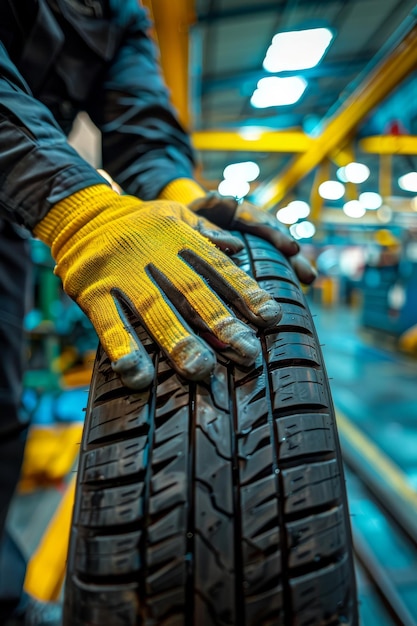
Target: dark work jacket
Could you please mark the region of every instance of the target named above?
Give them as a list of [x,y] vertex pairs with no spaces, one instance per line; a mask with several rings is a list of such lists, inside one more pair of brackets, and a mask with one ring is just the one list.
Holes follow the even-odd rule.
[[155,198],[167,183],[179,177],[191,177],[194,160],[188,137],[178,122],[161,77],[156,47],[149,35],[150,25],[146,13],[137,0],[0,0],[0,216],[32,229],[56,202],[87,186],[104,182],[100,175],[67,144],[66,136],[78,111],[86,111],[102,133],[102,154],[103,166],[125,191],[146,200]]

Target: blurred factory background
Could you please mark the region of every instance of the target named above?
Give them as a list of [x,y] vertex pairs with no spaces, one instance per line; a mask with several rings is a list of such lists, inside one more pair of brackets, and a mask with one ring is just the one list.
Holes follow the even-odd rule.
[[[154,21],[164,73],[183,123],[189,128],[199,159],[198,177],[203,186],[256,203],[275,215],[300,243],[304,253],[318,269],[318,279],[305,291],[315,318],[332,387],[346,467],[356,555],[363,626],[417,623],[417,200],[417,4],[410,0],[188,0],[146,0]],[[29,368],[26,375],[24,405],[33,422],[20,490],[9,524],[32,559],[26,587],[43,600],[58,597],[62,580],[48,564],[62,560],[56,549],[56,537],[63,537],[72,500],[71,475],[75,462],[90,373],[96,347],[95,334],[77,307],[62,294],[48,251],[37,241],[31,242],[35,268],[34,306],[27,318]],[[75,145],[96,167],[100,136],[82,114],[71,137]],[[27,526],[27,510],[37,523]]]

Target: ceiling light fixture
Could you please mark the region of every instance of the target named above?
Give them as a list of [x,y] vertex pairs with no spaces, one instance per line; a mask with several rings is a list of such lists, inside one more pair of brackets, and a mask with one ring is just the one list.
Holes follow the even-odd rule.
[[223,172],[223,177],[226,179],[234,179],[246,181],[248,182],[253,181],[258,177],[260,173],[260,169],[257,163],[250,161],[244,161],[246,162],[233,163],[226,166]]
[[265,108],[275,106],[281,106],[293,104],[299,100],[307,87],[307,82],[304,78],[296,76],[290,77],[277,77],[266,77],[259,80],[250,100],[252,106],[256,108]]
[[250,189],[250,185],[247,181],[235,179],[224,179],[218,186],[218,192],[223,196],[231,196],[239,200],[247,195]]
[[333,38],[333,33],[327,28],[319,28],[291,31],[278,33],[273,37],[272,42],[267,51],[263,64],[264,69],[270,72],[293,71],[311,68],[315,66],[321,61]]
[[359,200],[363,205],[366,209],[375,210],[381,207],[383,202],[382,196],[376,192],[362,192],[359,196]]
[[310,207],[308,203],[304,201],[297,200],[292,201],[286,206],[278,210],[276,214],[277,219],[283,223],[287,224],[294,224],[300,219],[307,217],[310,213]]
[[344,196],[345,190],[345,186],[341,182],[329,180],[325,181],[319,185],[318,190],[319,195],[324,199],[331,200],[338,200]]
[[343,207],[343,211],[348,217],[355,218],[359,218],[365,216],[366,210],[362,203],[358,200],[352,200],[345,203]]
[[309,215],[311,210],[310,206],[307,202],[300,200],[294,200],[289,202],[287,206],[288,209],[294,212],[294,214],[298,216],[298,219],[305,218]]
[[312,222],[308,221],[303,221],[301,222],[290,226],[289,230],[292,236],[296,239],[305,239],[313,237],[316,232],[316,228]]
[[345,183],[349,182],[346,176],[345,171],[345,167],[341,167],[337,169],[336,174],[337,178],[343,183]]
[[344,174],[348,182],[359,184],[365,182],[369,178],[370,172],[369,168],[365,164],[356,162],[352,162],[344,167]]
[[417,172],[413,171],[402,176],[398,179],[398,183],[401,189],[412,192],[417,192]]

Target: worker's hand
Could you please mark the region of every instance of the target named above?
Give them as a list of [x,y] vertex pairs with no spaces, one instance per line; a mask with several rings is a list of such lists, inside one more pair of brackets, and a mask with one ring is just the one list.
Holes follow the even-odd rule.
[[128,320],[127,310],[134,311],[150,334],[168,356],[177,372],[190,380],[202,380],[214,369],[216,357],[209,343],[239,365],[251,365],[261,349],[254,330],[235,315],[231,307],[240,312],[244,319],[260,327],[273,326],[281,317],[280,305],[251,278],[234,264],[222,250],[236,252],[242,247],[239,239],[217,228],[191,211],[184,205],[168,201],[143,202],[131,196],[120,196],[103,184],[77,192],[55,205],[35,229],[35,235],[50,245],[56,264],[56,273],[62,278],[64,289],[80,306],[91,320],[115,370],[127,386],[140,389],[148,385],[153,378],[153,366]]
[[299,245],[279,223],[274,216],[250,203],[245,201],[238,203],[234,198],[221,196],[216,193],[209,193],[204,197],[193,200],[189,205],[192,211],[204,217],[223,229],[239,231],[256,235],[270,242],[288,258],[300,281],[306,284],[312,283],[316,277],[316,273],[308,261],[299,251]]

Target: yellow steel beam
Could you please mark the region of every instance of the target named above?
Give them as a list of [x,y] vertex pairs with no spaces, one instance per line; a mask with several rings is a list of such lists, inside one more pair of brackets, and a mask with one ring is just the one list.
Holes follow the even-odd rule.
[[254,134],[253,138],[245,135],[244,128],[239,131],[197,131],[192,134],[193,144],[196,149],[204,151],[245,151],[264,152],[297,153],[304,152],[312,147],[313,140],[303,132],[297,131],[265,131]]
[[359,141],[359,149],[367,153],[384,155],[382,154],[414,155],[417,154],[417,136],[403,135],[386,135],[382,136],[375,136],[364,138]]
[[189,28],[195,22],[194,0],[143,0],[143,4],[148,8],[153,20],[160,52],[162,70],[167,84],[170,90],[172,102],[177,110],[181,121],[187,128],[189,124]]
[[259,198],[266,209],[270,209],[286,196],[288,192],[329,154],[335,150],[357,126],[361,120],[399,84],[417,66],[417,26],[414,26],[397,45],[393,51],[374,68],[343,103],[327,123],[321,135],[316,138],[311,148],[301,155],[295,158],[283,172],[268,183],[259,188]]

